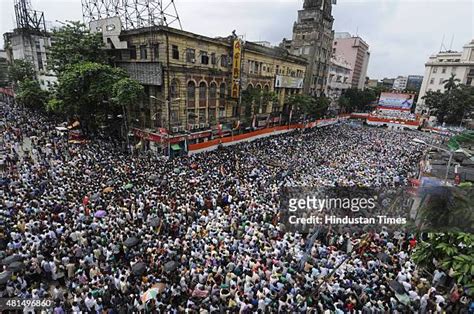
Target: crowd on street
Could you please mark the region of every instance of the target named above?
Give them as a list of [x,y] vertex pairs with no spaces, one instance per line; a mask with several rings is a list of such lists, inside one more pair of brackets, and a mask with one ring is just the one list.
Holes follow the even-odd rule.
[[68,144],[66,137],[55,129],[59,122],[16,105],[1,103],[2,152],[0,259],[3,269],[0,275],[0,298],[46,298],[54,301],[53,313],[135,313],[139,312],[180,313],[320,313],[403,313],[412,312],[425,313],[467,311],[471,302],[462,288],[452,284],[449,276],[441,270],[429,275],[417,268],[409,257],[418,240],[413,235],[401,232],[343,233],[331,230],[310,235],[283,231],[278,221],[281,188],[292,186],[355,186],[388,187],[405,186],[417,173],[417,166],[423,155],[423,147],[409,143],[415,137],[430,138],[418,133],[357,126],[345,123],[302,131],[297,130],[188,156],[171,159],[144,154],[131,155],[121,150],[121,142],[109,139],[93,139],[81,145]]

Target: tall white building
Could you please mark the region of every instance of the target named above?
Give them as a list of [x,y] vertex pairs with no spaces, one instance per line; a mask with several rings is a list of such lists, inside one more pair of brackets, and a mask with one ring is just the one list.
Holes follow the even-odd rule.
[[466,44],[461,52],[451,51],[440,52],[431,56],[425,66],[425,72],[418,99],[416,111],[419,113],[426,112],[427,108],[426,109],[423,97],[429,91],[444,91],[444,85],[443,81],[447,80],[453,73],[459,79],[462,84],[474,86],[474,38],[470,43]]
[[408,80],[408,77],[402,76],[398,76],[395,80],[392,88],[395,90],[397,90],[401,91],[406,89]]

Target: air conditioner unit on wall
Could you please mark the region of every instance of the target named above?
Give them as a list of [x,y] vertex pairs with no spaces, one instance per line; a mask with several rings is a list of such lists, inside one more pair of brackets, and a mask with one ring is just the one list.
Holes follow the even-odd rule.
[[200,128],[205,128],[206,124],[205,123],[201,123],[200,126]]
[[178,133],[178,127],[172,127],[172,132],[176,133],[177,131]]
[[199,124],[195,124],[194,127],[195,129],[199,129]]

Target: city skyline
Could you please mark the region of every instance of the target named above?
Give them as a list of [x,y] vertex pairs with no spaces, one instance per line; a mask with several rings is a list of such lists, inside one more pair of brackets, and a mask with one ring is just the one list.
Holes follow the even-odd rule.
[[[388,1],[381,3],[373,1],[338,1],[338,4],[333,6],[334,32],[347,32],[361,37],[369,44],[371,55],[368,70],[368,76],[375,79],[412,75],[423,75],[425,63],[431,55],[438,52],[443,38],[445,48],[458,51],[474,37],[472,33],[474,7],[471,1]],[[208,0],[200,2],[185,0],[175,2],[185,30],[213,37],[228,35],[235,29],[239,35],[245,35],[246,40],[255,41],[264,40],[276,45],[284,38],[291,38],[293,24],[296,20],[297,11],[302,9],[303,1],[282,0],[277,2],[263,1]],[[81,0],[32,0],[33,9],[44,11],[47,21],[82,20]],[[0,30],[2,34],[14,28],[13,0],[1,0],[1,19]],[[206,23],[202,23],[201,16],[196,17],[196,12],[206,12],[205,17]],[[443,15],[443,23],[434,17]],[[228,12],[232,12],[235,17],[230,19]],[[413,21],[408,26],[406,21]],[[426,10],[428,4],[430,9]]]

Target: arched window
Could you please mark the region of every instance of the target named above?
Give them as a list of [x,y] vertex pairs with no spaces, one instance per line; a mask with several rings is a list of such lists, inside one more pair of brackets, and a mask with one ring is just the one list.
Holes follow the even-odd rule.
[[177,80],[173,79],[170,84],[170,95],[171,99],[174,99],[179,98],[179,84]]
[[217,91],[217,87],[216,83],[212,82],[210,85],[209,90],[209,106],[211,107],[215,107],[216,105]]
[[195,107],[195,91],[196,87],[194,82],[193,81],[189,81],[188,83],[187,90],[187,97],[188,107]]
[[247,89],[249,91],[251,91],[253,89],[253,85],[252,84],[248,84]]
[[204,107],[206,106],[207,90],[207,86],[205,82],[201,82],[199,86],[199,105],[200,107]]
[[226,87],[226,86],[225,82],[220,84],[219,101],[219,106],[223,107],[224,106],[225,106]]

